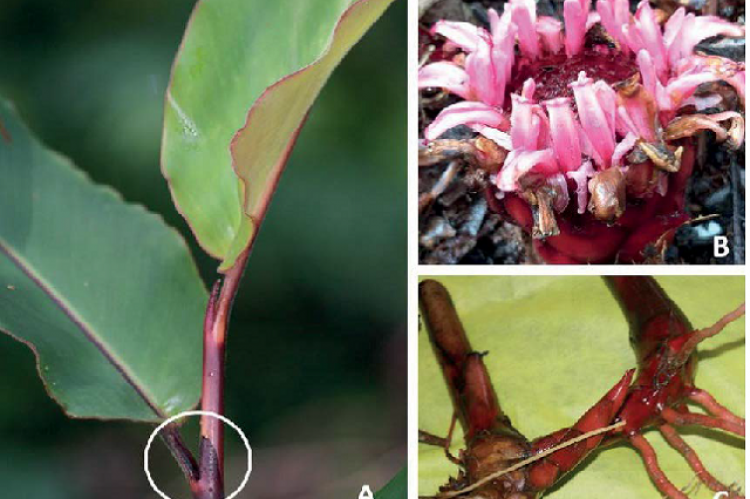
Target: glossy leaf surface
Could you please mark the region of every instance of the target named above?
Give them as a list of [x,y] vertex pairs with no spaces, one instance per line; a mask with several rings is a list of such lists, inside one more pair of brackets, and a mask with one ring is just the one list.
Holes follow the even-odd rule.
[[375,494],[375,499],[406,499],[408,491],[407,467],[405,467],[398,472],[390,482]]
[[162,167],[169,182],[176,205],[187,220],[202,247],[222,262],[222,270],[230,267],[238,255],[250,242],[267,206],[305,115],[330,74],[349,49],[377,19],[392,0],[305,0],[279,0],[272,2],[261,0],[203,0],[198,3],[189,24],[173,69],[172,80],[167,93],[162,151]]
[[208,297],[183,239],[157,216],[138,206],[127,204],[111,189],[95,185],[62,156],[45,148],[26,128],[10,105],[1,103],[0,114],[6,137],[0,143],[0,329],[28,345],[36,354],[39,371],[49,393],[70,416],[155,421],[195,406],[200,392],[202,314]]
[[[572,424],[614,384],[628,369],[636,366],[635,355],[628,341],[628,325],[618,305],[599,277],[553,277],[519,276],[513,277],[438,277],[450,292],[474,349],[490,353],[484,358],[503,409],[516,427],[530,440]],[[605,497],[614,499],[662,497],[647,475],[640,458],[632,448],[621,444],[593,454],[544,496],[556,499],[588,497]],[[719,335],[704,342],[699,349],[697,386],[707,390],[734,412],[745,415],[744,336],[745,321],[742,317]],[[659,282],[697,328],[709,326],[744,301],[744,279],[740,277],[706,277],[658,277]],[[447,434],[452,412],[450,398],[425,331],[421,329],[419,336],[419,428],[441,436]],[[724,482],[744,484],[744,440],[716,431],[687,429],[680,432],[697,452],[708,469]],[[458,472],[439,448],[419,445],[419,495],[431,495]],[[649,431],[645,437],[653,444],[665,474],[680,488],[692,484],[694,475],[685,462],[666,442],[657,431]],[[457,427],[452,449],[455,455],[464,445],[462,432]],[[693,497],[711,499],[714,494],[704,488]]]

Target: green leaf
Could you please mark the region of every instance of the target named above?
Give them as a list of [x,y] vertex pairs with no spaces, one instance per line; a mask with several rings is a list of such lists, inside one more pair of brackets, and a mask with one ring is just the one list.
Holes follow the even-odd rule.
[[408,480],[407,479],[407,468],[405,465],[394,477],[390,482],[375,494],[375,499],[406,499],[407,495]]
[[[490,352],[485,359],[502,407],[517,428],[528,438],[532,439],[571,425],[637,362],[628,341],[628,325],[618,305],[599,277],[547,277],[515,276],[510,277],[438,277],[450,291],[474,350]],[[594,453],[546,496],[555,499],[589,497],[606,497],[610,499],[657,498],[662,497],[650,480],[638,455],[629,446],[619,445]],[[702,343],[696,385],[712,393],[723,405],[743,416],[745,407],[744,360],[744,318],[730,325],[723,333]],[[667,277],[656,278],[697,328],[709,326],[744,300],[744,277]],[[447,435],[452,413],[450,398],[426,334],[423,329],[419,335],[419,428],[438,435]],[[684,429],[679,431],[694,448],[708,469],[724,482],[744,484],[744,440],[715,431]],[[456,476],[457,468],[448,462],[442,450],[424,445],[419,445],[419,495],[431,495],[452,476]],[[652,443],[666,475],[679,487],[693,483],[694,474],[681,456],[671,449],[658,432],[650,431],[645,436]],[[457,427],[452,448],[455,455],[463,446],[463,433]],[[710,499],[715,495],[705,488],[693,498]]]
[[201,365],[201,323],[207,295],[183,239],[160,218],[140,207],[127,204],[111,189],[95,185],[62,156],[45,148],[24,126],[10,105],[0,102],[0,120],[11,140],[0,140],[0,306],[0,329],[29,346],[36,354],[40,374],[50,395],[73,417],[108,418],[156,421],[193,407],[199,398]]
[[189,24],[173,69],[172,79],[167,93],[162,151],[162,166],[178,208],[190,225],[201,246],[210,254],[223,261],[221,269],[230,267],[236,258],[252,241],[307,112],[334,68],[393,0],[275,0],[206,0],[198,2]]

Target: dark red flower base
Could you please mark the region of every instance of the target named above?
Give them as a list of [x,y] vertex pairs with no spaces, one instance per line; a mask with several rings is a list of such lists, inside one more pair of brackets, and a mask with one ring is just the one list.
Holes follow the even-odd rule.
[[[632,54],[626,54],[602,44],[587,45],[581,53],[574,56],[568,57],[565,53],[553,54],[548,54],[534,62],[522,57],[514,69],[515,73],[508,85],[508,92],[520,94],[524,84],[530,77],[536,84],[534,99],[537,103],[550,99],[562,97],[573,98],[573,92],[570,84],[576,81],[582,71],[590,78],[596,81],[602,80],[609,84],[614,85],[629,79],[639,71]],[[510,109],[510,99],[506,107]]]
[[[691,218],[684,212],[686,187],[694,168],[695,154],[692,142],[687,140],[682,142],[683,152],[681,167],[678,172],[670,175],[668,190],[665,196],[655,194],[644,199],[630,200],[622,216],[610,225],[595,219],[590,213],[578,214],[572,204],[558,216],[559,235],[542,239],[534,239],[534,249],[545,262],[555,264],[641,263],[657,256],[660,249],[671,243],[675,230]],[[507,194],[501,202],[496,197],[497,189],[492,186],[487,189],[486,194],[489,206],[495,211],[506,216],[528,233],[532,231],[534,221],[531,208],[525,200],[513,194]]]

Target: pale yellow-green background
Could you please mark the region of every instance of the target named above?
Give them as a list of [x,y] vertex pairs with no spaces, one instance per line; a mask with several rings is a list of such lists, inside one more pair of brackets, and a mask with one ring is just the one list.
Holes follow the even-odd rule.
[[[491,352],[485,359],[502,406],[515,425],[527,438],[532,439],[570,425],[604,394],[630,368],[635,367],[635,357],[628,341],[628,325],[613,297],[599,277],[553,277],[504,276],[500,277],[437,277],[450,291],[474,349]],[[650,481],[639,457],[632,448],[620,445],[593,454],[547,495],[555,499],[608,498],[659,498],[660,494]],[[702,343],[696,385],[712,393],[718,400],[736,413],[744,416],[744,394],[745,322],[743,318],[730,325],[722,334]],[[744,277],[661,277],[657,279],[697,328],[709,326],[744,300]],[[452,412],[450,399],[424,329],[419,330],[419,428],[440,435],[446,435]],[[739,483],[744,489],[744,440],[716,431],[684,430],[680,432],[695,449],[709,470],[726,483]],[[419,445],[419,495],[431,495],[457,471],[437,448]],[[690,486],[694,475],[680,455],[670,448],[657,431],[649,431],[646,436],[655,448],[664,471],[678,487]],[[463,445],[463,433],[457,427],[452,451],[457,452]],[[710,498],[714,495],[704,488],[689,497]]]

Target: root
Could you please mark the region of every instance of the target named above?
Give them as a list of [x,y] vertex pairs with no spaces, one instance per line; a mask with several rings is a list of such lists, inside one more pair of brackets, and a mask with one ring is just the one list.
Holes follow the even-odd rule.
[[745,311],[745,304],[743,303],[736,309],[723,317],[713,325],[707,328],[695,331],[682,347],[679,356],[686,361],[693,352],[699,343],[719,333],[730,323],[744,315]]
[[744,421],[740,424],[735,423],[721,418],[688,412],[679,412],[670,408],[665,408],[660,415],[669,423],[678,426],[696,425],[708,428],[720,429],[744,438],[745,434],[745,428]]
[[441,447],[443,449],[448,460],[457,465],[463,465],[463,461],[453,455],[450,451],[450,447],[452,443],[455,426],[457,420],[457,416],[454,411],[449,429],[447,437],[443,438],[422,430],[419,430],[419,443]]
[[430,433],[419,429],[419,443],[443,448],[448,443],[448,439]]
[[591,431],[569,440],[521,461],[510,467],[491,474],[485,477],[471,485],[460,490],[439,494],[433,497],[433,499],[448,499],[460,496],[472,491],[506,474],[513,472],[548,456],[560,450],[576,444],[594,436],[609,432],[625,426],[626,421],[621,421],[617,423],[606,427]]
[[461,465],[462,461],[454,456],[450,451],[450,446],[452,442],[453,438],[453,434],[455,427],[457,419],[457,414],[454,412],[452,416],[451,423],[449,429],[448,434],[446,438],[444,449],[445,454],[448,459],[455,464]]
[[659,426],[659,430],[670,445],[682,455],[696,474],[700,481],[704,484],[711,490],[715,492],[729,492],[728,499],[745,499],[744,496],[738,494],[729,487],[720,482],[711,474],[706,470],[700,459],[692,448],[677,432],[674,428],[667,424]]
[[687,495],[680,490],[673,484],[669,480],[660,468],[656,454],[653,448],[643,436],[639,434],[635,434],[629,438],[630,442],[641,456],[643,460],[648,474],[658,489],[669,499],[689,499]]
[[745,419],[738,416],[716,401],[716,399],[709,393],[700,389],[696,389],[687,397],[692,401],[698,404],[712,415],[718,418],[737,425],[745,426]]

